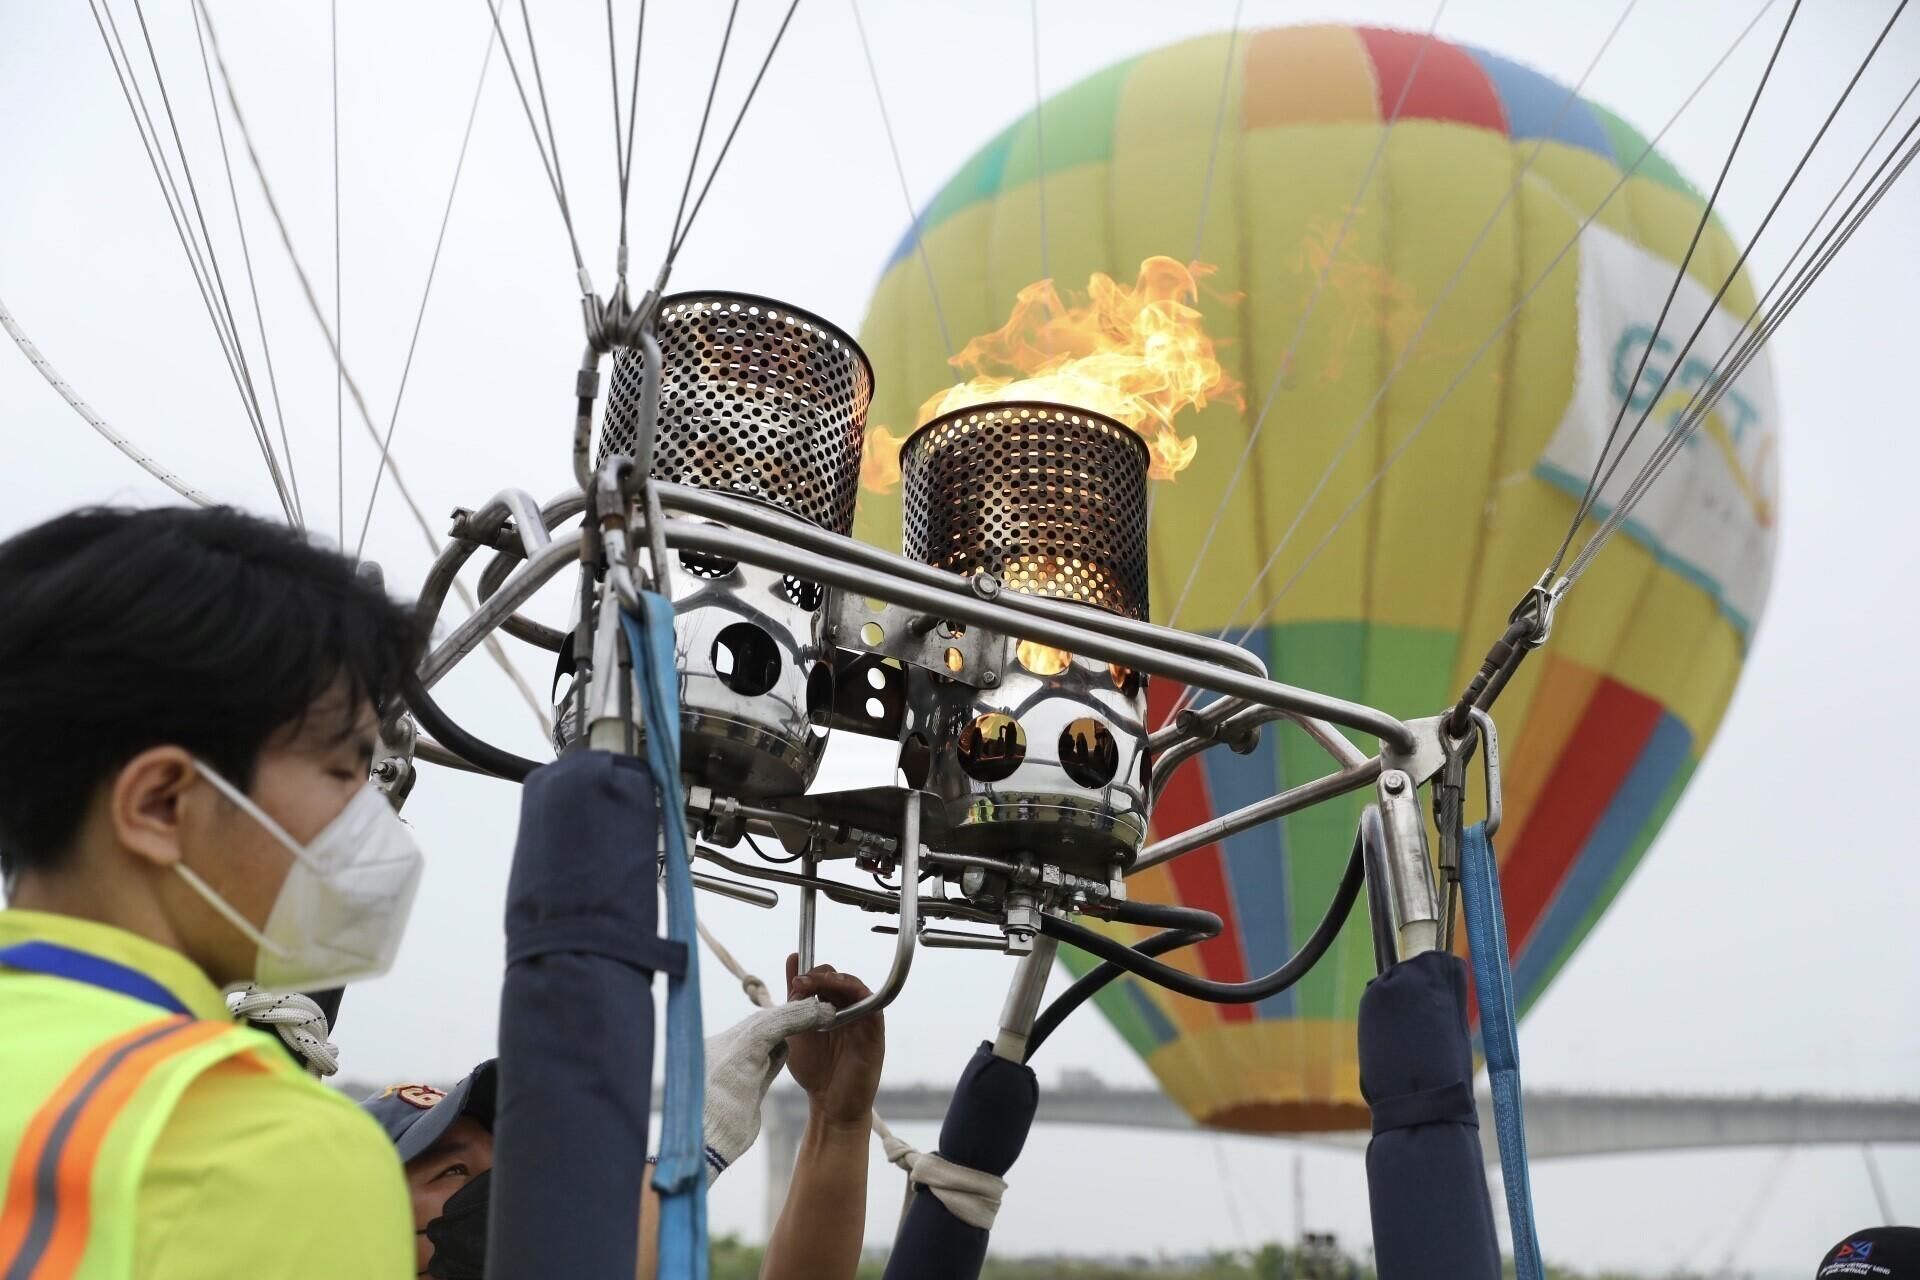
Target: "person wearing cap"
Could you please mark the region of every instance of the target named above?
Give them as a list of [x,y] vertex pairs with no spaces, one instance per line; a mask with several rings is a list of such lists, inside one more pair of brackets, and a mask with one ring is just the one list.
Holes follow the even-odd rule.
[[1851,1233],[1826,1253],[1815,1274],[1815,1280],[1844,1280],[1851,1277],[1866,1277],[1872,1280],[1913,1280],[1920,1277],[1920,1227],[1885,1226],[1865,1229]]
[[[790,1192],[767,1248],[761,1280],[834,1280],[855,1275],[863,1239],[869,1118],[884,1060],[884,1022],[878,1013],[833,1031],[822,1030],[832,1008],[845,1007],[869,994],[864,982],[823,965],[801,976],[791,955],[788,962],[789,1003],[760,1010],[706,1042],[705,1127],[709,1184],[745,1152],[759,1134],[761,1101],[784,1064],[808,1096],[809,1118],[796,1158]],[[498,1062],[489,1059],[449,1090],[418,1083],[392,1085],[361,1104],[387,1134],[403,1164],[412,1207],[417,1273],[447,1280],[466,1280],[484,1275]],[[655,1277],[656,1198],[650,1186],[642,1196],[638,1280]]]
[[287,528],[225,508],[75,511],[0,542],[0,880],[9,904],[0,917],[0,1276],[191,1277],[410,1276],[405,1184],[377,1125],[304,1073],[274,1039],[232,1020],[221,989],[249,982],[284,990],[315,990],[382,973],[392,961],[421,869],[419,851],[369,777],[380,703],[393,694],[417,647],[412,616],[344,558]]

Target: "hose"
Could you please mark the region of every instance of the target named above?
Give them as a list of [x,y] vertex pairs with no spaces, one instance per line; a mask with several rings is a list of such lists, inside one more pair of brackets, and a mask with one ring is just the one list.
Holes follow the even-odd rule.
[[[1327,910],[1313,932],[1296,953],[1274,971],[1244,983],[1224,983],[1197,977],[1158,962],[1138,948],[1051,914],[1041,915],[1041,929],[1046,935],[1090,953],[1135,976],[1173,992],[1210,1003],[1235,1004],[1256,1002],[1290,988],[1323,958],[1350,915],[1365,880],[1361,844],[1356,840],[1339,884]],[[1146,915],[1151,904],[1131,904],[1130,916]],[[1158,913],[1179,908],[1159,908]]]
[[510,781],[521,782],[534,770],[542,766],[539,762],[516,755],[491,745],[472,735],[453,721],[433,699],[415,672],[408,670],[403,677],[400,694],[421,727],[425,729],[445,748],[485,772]]
[[[1030,1062],[1039,1048],[1067,1017],[1125,971],[1117,963],[1105,961],[1082,976],[1048,1006],[1036,1020],[1028,1039],[1026,1062]],[[1217,925],[1210,931],[1173,928],[1153,935],[1133,945],[1133,950],[1141,955],[1152,957],[1216,936],[1221,931]]]

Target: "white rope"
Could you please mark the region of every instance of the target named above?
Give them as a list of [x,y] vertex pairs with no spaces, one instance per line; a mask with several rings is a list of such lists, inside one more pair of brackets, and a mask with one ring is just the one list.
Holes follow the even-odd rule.
[[[962,1222],[984,1229],[991,1228],[1006,1188],[1004,1179],[948,1161],[937,1154],[921,1151],[897,1137],[876,1110],[870,1113],[870,1129],[880,1141],[886,1160],[906,1173],[912,1187],[922,1187],[931,1192]],[[708,929],[704,922],[696,922],[697,932],[715,958],[740,984],[750,1000],[762,1008],[772,1007],[774,1001],[764,981],[746,969]]]
[[329,1038],[330,1027],[326,1016],[310,997],[296,993],[275,993],[248,986],[227,994],[226,1001],[232,1015],[264,1030],[272,1030],[302,1060],[310,1074],[320,1077],[334,1075],[338,1069],[338,1048]]
[[190,502],[203,507],[215,505],[212,499],[157,462],[154,458],[117,431],[86,403],[37,348],[0,300],[0,324],[37,370],[62,397],[97,433],[162,484]]
[[937,1154],[918,1151],[885,1131],[884,1123],[874,1116],[875,1132],[881,1134],[884,1150],[890,1162],[903,1169],[913,1185],[930,1191],[963,1223],[983,1230],[992,1228],[1006,1188],[1004,1179],[947,1160]]

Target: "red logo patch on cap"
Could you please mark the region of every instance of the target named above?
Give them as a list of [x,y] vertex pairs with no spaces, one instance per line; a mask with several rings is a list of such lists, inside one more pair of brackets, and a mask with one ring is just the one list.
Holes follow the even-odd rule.
[[397,1096],[402,1100],[422,1110],[430,1109],[446,1096],[445,1091],[433,1086],[421,1084],[393,1085],[383,1092],[382,1097]]

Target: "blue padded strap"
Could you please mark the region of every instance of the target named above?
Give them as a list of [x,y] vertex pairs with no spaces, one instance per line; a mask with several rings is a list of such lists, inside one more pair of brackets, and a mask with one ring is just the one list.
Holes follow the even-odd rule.
[[1509,951],[1495,853],[1483,824],[1465,829],[1462,845],[1462,884],[1483,1046],[1489,1074],[1517,1280],[1543,1280],[1544,1272],[1534,1219],[1527,1153]]
[[706,1208],[707,1168],[703,1130],[704,1055],[690,854],[680,771],[680,716],[672,604],[656,592],[641,593],[643,620],[622,611],[621,621],[633,656],[634,671],[641,697],[646,760],[659,793],[662,828],[665,836],[663,857],[668,939],[684,946],[684,969],[668,979],[664,1090],[661,1137],[653,1184],[660,1195],[658,1274],[708,1280],[708,1249]]

